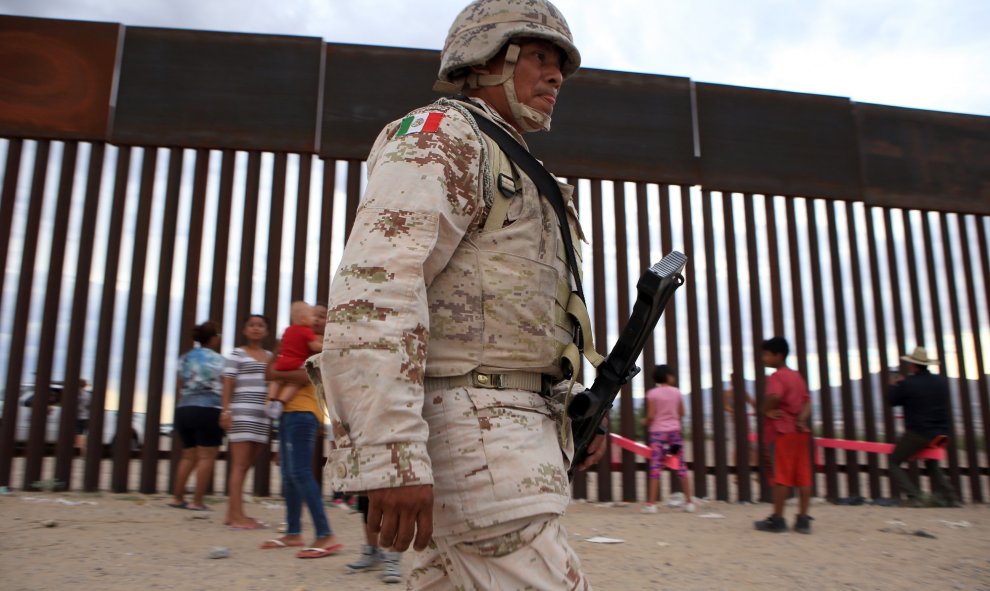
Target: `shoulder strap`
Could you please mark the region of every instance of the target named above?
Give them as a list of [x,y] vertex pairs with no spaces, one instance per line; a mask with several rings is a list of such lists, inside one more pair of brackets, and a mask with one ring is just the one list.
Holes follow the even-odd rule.
[[567,214],[562,194],[556,180],[531,153],[522,146],[503,129],[492,121],[471,111],[481,131],[493,139],[516,165],[517,164],[535,184],[539,191],[554,209],[559,224],[569,266],[578,297],[584,302],[580,271],[577,262],[570,227],[567,221]]
[[576,375],[580,354],[584,355],[594,367],[598,367],[605,359],[595,350],[582,285],[580,271],[577,261],[570,227],[568,223],[565,203],[557,181],[530,152],[517,142],[509,133],[493,122],[470,111],[482,132],[494,140],[511,160],[533,181],[541,195],[551,204],[557,217],[568,263],[574,283],[574,291],[566,306],[568,312],[578,320],[575,337],[576,348],[573,343],[565,353],[564,357],[569,363],[570,367],[565,369],[565,377]]

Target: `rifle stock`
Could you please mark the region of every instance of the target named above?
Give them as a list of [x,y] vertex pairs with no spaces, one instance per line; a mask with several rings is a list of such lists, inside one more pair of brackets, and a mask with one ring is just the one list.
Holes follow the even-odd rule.
[[640,369],[635,363],[652,333],[664,309],[676,290],[685,281],[680,273],[687,261],[686,256],[679,252],[673,251],[644,272],[637,284],[637,298],[630,317],[617,342],[602,364],[591,387],[575,395],[567,409],[572,425],[575,453],[570,472],[573,478],[574,467],[580,464],[587,455],[587,448],[598,433],[605,433],[601,426],[622,386],[639,373]]

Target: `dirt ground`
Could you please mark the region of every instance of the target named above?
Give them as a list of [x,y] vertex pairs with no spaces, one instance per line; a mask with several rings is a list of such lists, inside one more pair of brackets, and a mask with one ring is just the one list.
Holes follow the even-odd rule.
[[[813,506],[813,533],[809,536],[794,533],[770,534],[754,531],[752,522],[768,515],[769,506],[704,501],[693,515],[665,506],[655,515],[640,514],[638,505],[574,502],[563,520],[595,590],[678,589],[698,590],[845,589],[870,590],[940,589],[990,590],[990,505],[969,505],[960,509],[911,509],[871,506],[836,506],[817,501]],[[346,509],[327,508],[333,528],[346,546],[340,555],[313,560],[298,560],[291,550],[260,550],[259,543],[277,535],[284,507],[277,500],[258,500],[248,505],[249,513],[271,525],[267,530],[236,531],[222,525],[223,497],[210,498],[214,511],[202,513],[169,508],[166,495],[13,492],[0,498],[0,572],[5,590],[211,590],[308,591],[405,587],[380,583],[378,573],[346,574],[345,564],[357,557],[362,539],[361,516]],[[210,552],[219,547],[229,549],[229,558],[210,559]],[[406,555],[403,565],[407,572],[413,556]],[[792,521],[794,507],[788,507],[788,520]]]

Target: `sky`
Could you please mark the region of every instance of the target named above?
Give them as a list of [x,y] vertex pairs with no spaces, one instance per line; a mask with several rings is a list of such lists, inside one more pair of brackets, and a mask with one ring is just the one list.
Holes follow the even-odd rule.
[[[986,0],[615,0],[556,0],[556,4],[568,19],[586,67],[687,77],[696,81],[846,97],[862,102],[990,116],[990,3]],[[462,0],[145,0],[0,0],[1,14],[116,22],[127,25],[311,36],[332,42],[430,49],[440,49],[450,23],[466,2]]]

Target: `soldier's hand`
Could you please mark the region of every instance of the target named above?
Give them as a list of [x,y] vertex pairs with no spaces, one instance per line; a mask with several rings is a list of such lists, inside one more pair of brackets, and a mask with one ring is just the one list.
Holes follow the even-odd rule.
[[585,470],[599,462],[604,455],[607,448],[607,434],[598,433],[587,447],[587,455],[582,463],[578,467],[579,470]]
[[425,549],[432,536],[433,524],[432,520],[433,500],[432,485],[418,485],[372,490],[368,491],[369,502],[368,525],[370,533],[377,537],[379,547],[401,552],[409,548],[411,541],[416,552]]

